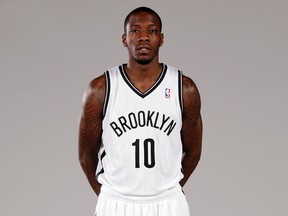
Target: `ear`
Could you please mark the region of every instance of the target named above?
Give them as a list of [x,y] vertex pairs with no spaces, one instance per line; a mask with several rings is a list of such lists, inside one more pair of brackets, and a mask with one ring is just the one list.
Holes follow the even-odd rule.
[[163,45],[164,41],[164,35],[165,34],[161,33],[160,38],[160,47]]
[[127,47],[127,44],[126,35],[127,34],[123,33],[122,38],[122,43],[124,47]]

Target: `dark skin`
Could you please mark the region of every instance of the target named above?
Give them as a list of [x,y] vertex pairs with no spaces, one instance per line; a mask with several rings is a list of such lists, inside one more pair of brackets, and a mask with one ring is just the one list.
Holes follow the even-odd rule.
[[[153,85],[159,76],[162,70],[162,64],[159,63],[159,49],[162,45],[164,41],[164,37],[160,30],[160,25],[159,21],[155,15],[147,12],[140,12],[132,14],[126,27],[126,31],[122,37],[123,47],[127,47],[129,56],[127,65],[125,65],[125,70],[130,80],[134,86],[144,93]],[[97,154],[101,144],[103,112],[103,107],[105,95],[105,76],[103,75],[91,81],[83,97],[83,106],[79,128],[79,160],[82,168],[94,192],[99,195],[101,186],[98,182],[95,177],[96,168],[98,163],[98,159]],[[184,156],[182,162],[182,167],[185,175],[179,184],[183,187],[196,167],[200,159],[202,140],[202,121],[200,111],[201,104],[198,90],[195,84],[189,77],[183,76],[183,113],[181,135],[182,139],[183,151]]]
[[[136,14],[131,16],[128,23],[126,27],[126,32],[122,36],[122,42],[124,47],[127,47],[129,55],[128,63],[125,67],[125,70],[130,80],[134,85],[137,88],[142,92],[144,92],[150,88],[155,82],[159,76],[162,70],[162,66],[159,62],[159,48],[163,45],[164,39],[164,35],[160,31],[160,24],[157,18],[152,14],[142,12]],[[150,62],[147,64],[141,64],[141,62]]]

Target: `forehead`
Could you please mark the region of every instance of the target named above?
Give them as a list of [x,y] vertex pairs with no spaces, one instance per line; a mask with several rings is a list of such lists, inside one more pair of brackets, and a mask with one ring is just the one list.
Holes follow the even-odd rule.
[[159,27],[160,27],[160,23],[159,20],[155,14],[147,12],[137,12],[132,14],[131,14],[128,21],[127,26],[127,27],[135,25],[155,25]]

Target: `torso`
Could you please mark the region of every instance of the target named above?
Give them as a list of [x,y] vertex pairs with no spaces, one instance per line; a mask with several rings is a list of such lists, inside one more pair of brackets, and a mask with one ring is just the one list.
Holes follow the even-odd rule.
[[182,146],[180,133],[182,124],[182,73],[173,67],[163,65],[163,70],[154,84],[150,83],[142,87],[133,85],[127,76],[122,66],[116,67],[111,69],[106,72],[106,97],[104,107],[104,118],[102,124],[103,131],[102,136],[102,145],[99,154],[99,161],[97,169],[97,178],[100,183],[122,194],[133,196],[155,196],[164,192],[176,186],[184,175],[181,172]]

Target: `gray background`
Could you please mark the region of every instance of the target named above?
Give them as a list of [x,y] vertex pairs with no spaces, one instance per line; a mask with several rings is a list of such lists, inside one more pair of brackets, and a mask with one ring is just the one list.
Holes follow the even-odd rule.
[[125,0],[121,1],[63,0],[0,0],[0,97],[1,101],[0,114],[0,176],[0,215],[48,216],[53,215],[93,215],[96,199],[78,163],[77,147],[78,124],[83,92],[91,79],[101,74],[107,69],[126,61],[127,53],[121,42],[123,21],[127,13],[136,7],[144,5],[152,7],[161,15],[164,25],[165,43],[160,52],[161,61],[181,69],[197,83],[202,99],[202,110],[204,125],[203,154],[199,165],[185,187],[192,215],[203,216],[257,216],[288,215],[287,206],[287,136],[288,104],[287,97],[288,41],[287,14],[288,2],[284,0],[241,0],[145,1]]

